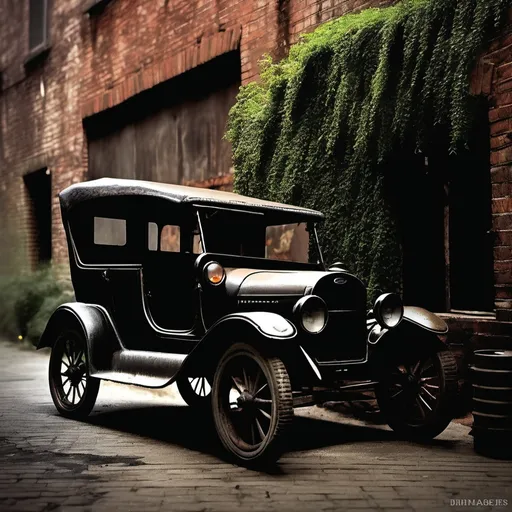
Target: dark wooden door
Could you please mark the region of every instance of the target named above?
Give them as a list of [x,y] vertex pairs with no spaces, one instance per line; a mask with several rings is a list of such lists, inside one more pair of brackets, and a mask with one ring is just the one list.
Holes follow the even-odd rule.
[[139,95],[110,110],[86,120],[85,125],[88,140],[89,160],[89,178],[112,177],[138,179],[174,183],[205,180],[220,175],[228,174],[232,168],[230,143],[224,139],[229,109],[234,105],[240,84],[240,57],[238,52],[231,52]]

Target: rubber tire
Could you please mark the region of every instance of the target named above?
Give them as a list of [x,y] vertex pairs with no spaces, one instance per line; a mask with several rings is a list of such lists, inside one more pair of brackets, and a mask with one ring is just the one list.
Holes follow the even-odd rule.
[[[56,370],[55,365],[59,365],[58,371],[60,375],[61,358],[59,355],[59,348],[58,344],[63,343],[70,338],[75,339],[80,342],[85,349],[86,347],[86,342],[82,333],[76,330],[67,330],[60,333],[52,349],[50,357],[48,374],[50,393],[55,406],[58,412],[63,416],[72,419],[82,419],[88,416],[94,407],[97,397],[100,385],[100,380],[90,376],[87,370],[86,379],[86,386],[85,393],[82,399],[76,406],[72,408],[63,403],[59,395],[57,388],[57,384],[54,379],[53,375]],[[85,352],[86,363],[88,368],[88,358],[87,349]]]
[[437,352],[431,355],[432,358],[437,366],[441,382],[442,390],[434,416],[430,418],[430,421],[420,426],[413,426],[403,422],[401,418],[388,406],[387,387],[383,384],[377,384],[375,390],[377,400],[382,413],[391,429],[401,436],[408,439],[424,441],[433,439],[447,428],[453,418],[452,415],[458,394],[458,373],[456,360],[451,352],[447,350]]
[[209,411],[211,410],[211,392],[204,397],[199,396],[192,388],[191,384],[188,377],[180,377],[176,382],[179,392],[183,400],[191,407],[203,409]]
[[[212,411],[214,424],[219,438],[224,447],[237,463],[250,466],[271,464],[277,460],[285,450],[287,434],[291,426],[293,418],[293,403],[292,392],[289,375],[283,362],[279,357],[264,354],[253,345],[238,343],[231,346],[220,359],[215,372],[212,389]],[[224,424],[224,415],[221,404],[220,390],[222,375],[229,361],[235,357],[241,355],[250,357],[258,364],[268,382],[271,395],[274,405],[271,425],[267,437],[262,443],[258,450],[248,453],[241,450],[232,442]]]

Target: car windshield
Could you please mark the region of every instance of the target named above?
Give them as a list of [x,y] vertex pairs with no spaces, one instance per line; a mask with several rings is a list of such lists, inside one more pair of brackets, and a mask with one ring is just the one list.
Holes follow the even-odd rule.
[[[264,214],[251,213],[217,209],[206,209],[200,212],[200,220],[203,233],[204,250],[217,253],[290,261],[304,263],[320,263],[320,252],[315,235],[313,223],[308,223],[307,219],[294,222],[279,223],[279,218],[268,219]],[[200,246],[195,244],[195,251]]]

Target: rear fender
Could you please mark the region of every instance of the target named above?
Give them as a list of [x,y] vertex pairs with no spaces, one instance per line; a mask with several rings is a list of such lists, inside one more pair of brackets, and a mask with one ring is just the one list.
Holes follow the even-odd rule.
[[271,350],[282,358],[290,373],[294,373],[297,363],[311,373],[313,379],[315,375],[315,365],[301,350],[297,340],[297,331],[293,323],[278,314],[269,312],[244,312],[227,315],[216,322],[207,332],[203,338],[185,360],[180,372],[186,375],[212,375],[218,361],[227,348],[234,343],[241,342],[250,343],[265,350]]
[[102,306],[82,303],[75,302],[64,304],[58,307],[50,318],[36,348],[53,347],[60,334],[66,329],[76,329],[82,333],[86,342],[90,374],[109,368],[113,353],[121,348],[120,341],[108,312]]

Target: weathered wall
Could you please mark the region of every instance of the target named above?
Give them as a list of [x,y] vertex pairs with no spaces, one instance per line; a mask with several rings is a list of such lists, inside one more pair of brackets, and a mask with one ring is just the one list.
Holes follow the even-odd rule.
[[[22,64],[28,52],[28,2],[16,0],[0,0],[0,70],[2,74],[0,89],[0,231],[2,235],[2,251],[0,257],[0,274],[17,267],[28,268],[34,260],[30,241],[33,237],[28,199],[22,177],[26,173],[48,166],[52,174],[53,215],[52,230],[53,261],[66,262],[67,253],[58,205],[57,193],[73,182],[85,179],[87,168],[87,144],[82,123],[83,119],[123,102],[137,94],[227,52],[239,49],[241,60],[241,83],[257,78],[259,60],[264,52],[278,57],[285,55],[290,44],[297,41],[299,34],[330,18],[367,7],[388,4],[389,0],[111,0],[103,11],[93,15],[85,14],[83,0],[53,0],[50,21],[51,48],[47,56],[26,67]],[[201,185],[228,188],[232,185],[229,175],[202,180]]]
[[[258,77],[258,60],[267,52],[278,58],[286,54],[289,46],[298,40],[300,34],[333,17],[366,7],[393,3],[389,1],[327,0],[111,0],[102,12],[91,16],[83,12],[82,0],[54,0],[51,12],[51,49],[46,57],[25,67],[22,63],[28,51],[27,2],[15,0],[0,0],[0,69],[2,73],[0,96],[0,228],[1,237],[0,274],[15,266],[28,267],[31,261],[33,229],[30,219],[30,207],[23,179],[24,174],[45,167],[51,169],[53,204],[53,260],[58,263],[67,261],[67,253],[57,200],[57,192],[71,183],[85,179],[88,165],[87,142],[83,125],[98,119],[96,114],[106,112],[136,95],[228,52],[239,51],[241,62],[240,80],[243,84]],[[466,347],[493,344],[500,345],[511,339],[512,307],[512,37],[510,26],[490,47],[476,68],[473,79],[473,92],[488,95],[492,105],[489,113],[492,153],[490,157],[493,194],[493,229],[495,233],[495,280],[497,320],[459,319],[454,323],[455,341]],[[205,176],[191,180],[183,175],[185,183],[230,189],[231,176]]]
[[491,171],[494,254],[495,305],[497,313],[497,320],[512,322],[512,9],[511,11],[511,23],[507,28],[504,35],[493,41],[488,50],[481,58],[473,74],[472,93],[488,95],[490,104],[489,117],[491,137],[491,153],[490,157]]
[[[1,134],[0,139],[0,228],[2,232],[2,253],[0,261],[3,268],[27,267],[32,259],[30,253],[30,206],[22,177],[25,173],[47,167],[51,170],[53,182],[53,235],[56,242],[64,238],[58,210],[57,191],[75,180],[81,180],[85,166],[84,147],[79,106],[80,44],[80,24],[83,17],[80,0],[55,1],[51,14],[52,49],[46,58],[24,67],[23,62],[28,52],[28,3],[15,0],[1,0],[0,5],[0,69],[2,73],[2,89],[0,93]],[[66,256],[63,243],[54,243],[54,258],[61,262]],[[8,238],[3,238],[6,231],[13,235]]]
[[202,66],[155,87],[116,107],[88,119],[85,125],[88,142],[89,167],[87,176],[92,179],[105,176],[177,183],[201,181],[219,176],[232,174],[232,156],[231,144],[224,138],[229,110],[234,105],[240,85],[240,52],[233,51],[212,60]]

